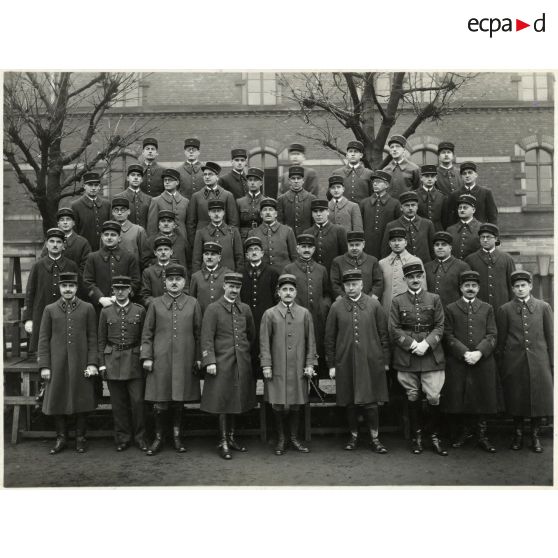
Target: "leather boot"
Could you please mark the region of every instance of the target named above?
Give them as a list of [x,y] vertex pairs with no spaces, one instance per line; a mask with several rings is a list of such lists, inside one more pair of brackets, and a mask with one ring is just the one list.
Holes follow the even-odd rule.
[[461,448],[472,438],[472,434],[470,430],[469,419],[469,415],[457,415],[455,418],[456,434],[457,434],[454,440],[451,444],[453,448]]
[[430,421],[430,429],[432,447],[434,452],[441,456],[447,456],[448,454],[447,450],[443,447],[442,442],[439,436],[440,426],[440,409],[439,405],[429,405]]
[[242,452],[246,452],[247,448],[240,443],[235,439],[235,415],[229,415],[228,442],[229,446],[232,450]]
[[485,419],[481,417],[478,422],[477,426],[478,430],[478,445],[485,451],[491,453],[495,453],[496,449],[490,441],[487,436],[487,424]]
[[233,459],[231,454],[227,436],[227,418],[226,414],[219,414],[219,425],[220,437],[219,450],[219,454],[223,459],[228,460]]
[[183,411],[183,404],[181,403],[174,406],[173,411],[173,442],[175,450],[180,453],[183,453],[187,451],[187,449],[181,438],[181,427]]
[[378,405],[373,406],[365,409],[365,413],[371,438],[371,449],[375,452],[381,454],[386,454],[387,450],[379,440],[379,416]]
[[422,437],[422,401],[418,400],[419,401],[408,401],[408,406],[409,420],[412,439],[411,444],[411,452],[414,454],[419,454],[423,452]]
[[299,410],[292,410],[292,408],[289,412],[290,432],[290,443],[293,448],[298,451],[304,453],[309,453],[310,450],[305,446],[298,440],[299,416]]
[[531,448],[533,452],[538,453],[543,453],[543,448],[539,437],[540,433],[540,429],[541,421],[540,417],[531,418]]
[[66,417],[63,415],[55,415],[56,441],[54,447],[50,450],[50,454],[53,455],[62,452],[66,448],[67,440]]
[[348,451],[352,451],[357,448],[358,440],[358,424],[356,408],[354,405],[347,405],[346,410],[347,420],[350,432],[350,436],[344,448],[344,449]]
[[283,455],[285,452],[285,438],[284,419],[284,415],[283,411],[273,409],[274,419],[275,419],[277,439],[275,449],[274,451],[277,456]]
[[87,441],[85,437],[86,431],[86,417],[85,413],[77,413],[76,418],[76,451],[79,453],[85,453],[87,450]]
[[151,445],[147,451],[145,455],[152,456],[156,454],[162,449],[164,440],[163,434],[164,430],[164,415],[163,411],[157,409],[154,410],[155,432],[155,437]]
[[523,417],[513,417],[514,427],[514,433],[510,447],[511,450],[521,450],[523,446]]

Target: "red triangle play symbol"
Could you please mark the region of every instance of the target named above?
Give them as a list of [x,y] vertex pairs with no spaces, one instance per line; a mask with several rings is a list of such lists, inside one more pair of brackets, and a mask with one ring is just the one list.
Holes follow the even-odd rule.
[[516,19],[516,31],[519,31],[528,27],[530,27],[530,24],[523,22],[522,20]]

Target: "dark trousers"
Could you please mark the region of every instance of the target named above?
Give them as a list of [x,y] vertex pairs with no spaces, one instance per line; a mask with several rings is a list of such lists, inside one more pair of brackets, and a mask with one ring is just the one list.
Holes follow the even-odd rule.
[[144,398],[145,388],[145,380],[141,378],[126,380],[107,380],[110,396],[114,421],[114,435],[116,443],[130,443],[134,439],[137,443],[144,438],[145,432]]

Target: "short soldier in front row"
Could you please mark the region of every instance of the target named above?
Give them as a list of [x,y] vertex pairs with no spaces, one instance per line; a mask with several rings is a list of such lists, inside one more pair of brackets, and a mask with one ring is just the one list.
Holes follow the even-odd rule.
[[221,457],[228,460],[232,458],[230,450],[243,452],[247,449],[235,439],[235,416],[247,412],[256,406],[256,384],[251,365],[251,348],[257,337],[251,312],[248,305],[240,301],[240,293],[243,277],[240,273],[227,272],[224,277],[223,294],[219,299],[208,306],[203,317],[201,334],[202,356],[202,365],[206,371],[200,410],[219,415],[219,429],[220,435],[219,452]]
[[80,454],[87,450],[85,435],[87,413],[94,411],[96,407],[95,387],[91,377],[98,374],[97,326],[95,312],[92,306],[76,297],[78,278],[77,272],[62,272],[59,283],[61,296],[58,301],[46,306],[41,320],[38,347],[38,365],[42,379],[46,381],[42,410],[45,415],[54,415],[57,435],[56,442],[50,453],[55,454],[61,452],[67,445],[67,419],[75,415],[76,425],[76,449]]
[[378,301],[362,292],[363,288],[362,270],[347,270],[342,276],[346,295],[342,298],[335,301],[327,318],[325,339],[326,355],[330,377],[336,381],[336,396],[338,405],[346,408],[350,437],[345,447],[346,450],[356,450],[358,439],[357,409],[363,409],[371,438],[371,447],[374,452],[384,454],[388,451],[379,440],[379,420],[378,405],[389,401],[386,373],[389,368],[390,355],[387,317],[381,305]]
[[308,310],[295,303],[297,292],[297,280],[294,275],[284,274],[278,278],[278,291],[280,302],[265,312],[260,327],[260,343],[261,363],[264,379],[264,400],[271,404],[275,417],[277,433],[276,455],[282,455],[285,450],[285,439],[284,424],[288,417],[290,428],[290,442],[292,447],[299,452],[308,453],[309,449],[299,441],[298,436],[300,417],[300,406],[308,403],[308,380],[314,376],[314,367],[317,363],[314,330],[312,318]]
[[440,394],[444,384],[445,372],[445,360],[441,342],[444,330],[444,310],[439,296],[425,291],[422,286],[424,272],[420,263],[412,263],[403,266],[403,274],[408,287],[407,291],[395,297],[392,302],[389,320],[389,331],[393,349],[392,367],[397,371],[397,377],[407,394],[412,441],[412,453],[419,454],[423,452],[422,393],[426,395],[430,416],[430,432],[433,449],[439,455],[448,456],[439,437],[440,421]]
[[447,306],[444,335],[447,349],[446,356],[447,363],[442,402],[442,409],[453,417],[457,431],[451,447],[461,448],[472,435],[471,430],[476,427],[478,444],[483,450],[493,454],[496,450],[487,435],[486,415],[493,415],[498,412],[499,386],[495,361],[493,356],[496,345],[496,327],[495,316],[492,306],[476,297],[479,291],[479,274],[474,271],[464,271],[458,276],[462,297]]
[[154,299],[148,309],[143,330],[141,346],[141,358],[144,368],[147,372],[145,396],[146,401],[152,402],[155,419],[155,438],[146,454],[150,456],[156,454],[162,449],[164,437],[164,415],[172,409],[173,441],[175,450],[180,453],[186,452],[186,448],[181,436],[184,402],[200,400],[200,380],[195,374],[195,366],[199,366],[201,358],[200,333],[202,316],[200,307],[197,301],[183,292],[186,280],[184,267],[178,264],[169,264],[166,271],[166,293]]
[[531,424],[531,448],[536,454],[543,451],[539,436],[542,416],[553,416],[553,313],[549,304],[532,296],[532,278],[530,272],[519,270],[511,273],[511,280],[514,296],[513,300],[506,303],[498,309],[496,316],[498,332],[497,351],[507,413],[512,416],[514,421],[514,435],[510,448],[519,451],[523,445],[523,425],[525,417],[529,417]]
[[114,436],[116,444],[116,450],[120,452],[126,450],[134,441],[142,451],[148,451],[145,438],[144,397],[145,386],[144,375],[140,360],[140,344],[145,315],[145,309],[138,304],[131,302],[131,277],[115,276],[111,282],[115,298],[114,304],[102,309],[99,320],[98,335],[99,361],[99,371],[108,384],[114,421]]

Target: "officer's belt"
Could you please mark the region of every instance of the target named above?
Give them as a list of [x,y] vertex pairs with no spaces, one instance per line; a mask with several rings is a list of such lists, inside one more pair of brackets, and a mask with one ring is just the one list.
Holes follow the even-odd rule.
[[414,326],[409,326],[402,328],[404,331],[417,333],[420,332],[428,332],[432,330],[433,325],[416,325]]
[[133,348],[138,347],[141,345],[138,343],[135,343],[131,344],[114,344],[110,345],[113,349],[121,351],[127,350]]

